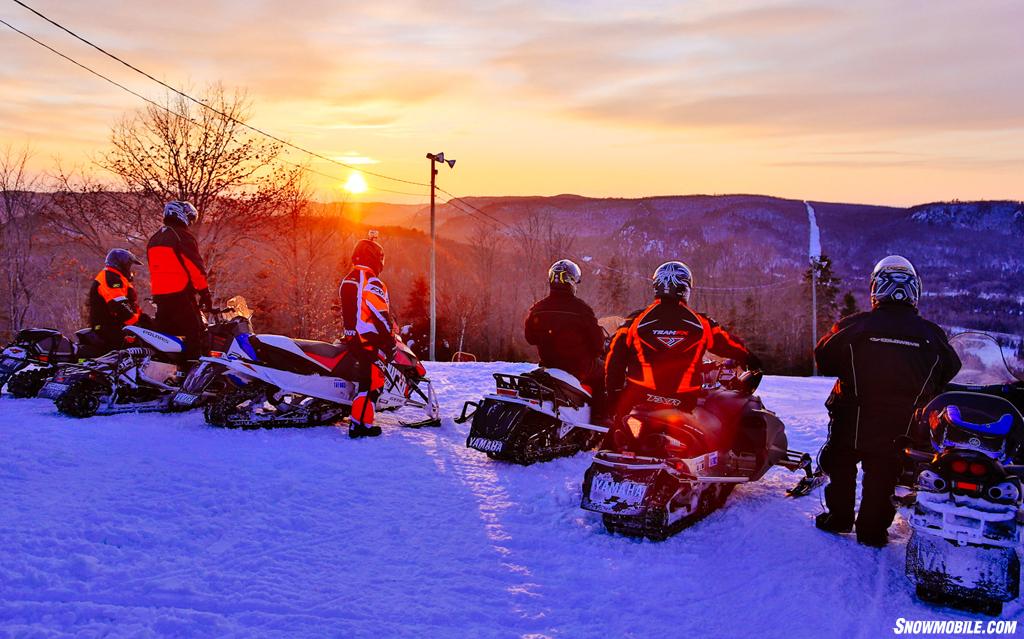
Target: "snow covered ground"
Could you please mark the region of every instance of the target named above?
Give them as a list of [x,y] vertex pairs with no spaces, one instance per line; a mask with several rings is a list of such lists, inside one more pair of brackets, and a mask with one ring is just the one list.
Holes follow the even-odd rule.
[[[637,541],[606,534],[598,516],[579,509],[580,481],[590,459],[587,454],[524,468],[500,464],[464,447],[467,428],[446,419],[442,429],[410,430],[395,427],[397,416],[384,416],[385,435],[377,440],[350,441],[339,428],[242,432],[209,429],[200,414],[125,416],[73,421],[59,417],[47,401],[0,399],[0,637],[516,637],[889,637],[897,619],[961,619],[965,614],[919,604],[903,574],[906,525],[898,521],[891,546],[879,551],[815,531],[811,520],[820,509],[818,495],[794,501],[783,496],[796,477],[775,469],[762,484],[739,487],[723,510],[664,543]],[[825,379],[768,378],[761,391],[766,403],[785,419],[793,448],[816,451],[826,434],[823,402],[831,382]],[[526,364],[432,365],[446,416],[490,388],[492,370],[525,371]],[[1007,606],[1003,618],[1024,618],[1019,601]]]

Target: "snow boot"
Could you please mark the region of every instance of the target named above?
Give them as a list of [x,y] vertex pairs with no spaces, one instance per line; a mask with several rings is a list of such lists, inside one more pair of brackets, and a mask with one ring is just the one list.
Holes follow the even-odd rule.
[[836,518],[830,512],[825,512],[818,515],[815,519],[815,526],[819,529],[823,531],[835,534],[842,534],[852,532],[853,528],[852,522],[841,521]]
[[888,541],[888,536],[886,531],[882,531],[881,533],[871,532],[863,532],[858,529],[857,534],[857,542],[863,545],[875,548],[882,548],[886,546]]
[[350,438],[355,439],[365,437],[376,437],[381,435],[382,431],[380,427],[375,425],[367,426],[354,421],[350,423],[348,433]]

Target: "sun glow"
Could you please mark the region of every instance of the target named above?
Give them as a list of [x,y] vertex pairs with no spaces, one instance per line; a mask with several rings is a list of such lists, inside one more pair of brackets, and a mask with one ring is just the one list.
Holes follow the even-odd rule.
[[343,189],[352,194],[360,194],[366,192],[369,187],[361,172],[352,172],[343,186]]

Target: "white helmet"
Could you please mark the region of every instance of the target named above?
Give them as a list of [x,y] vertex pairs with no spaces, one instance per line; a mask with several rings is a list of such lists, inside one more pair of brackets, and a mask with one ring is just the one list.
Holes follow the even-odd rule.
[[676,299],[688,303],[693,284],[692,272],[686,264],[680,261],[669,261],[659,266],[654,273],[652,280],[654,290],[657,297]]
[[566,259],[562,259],[554,263],[550,268],[548,272],[548,280],[552,287],[568,288],[575,294],[579,285],[582,280],[582,273],[580,267],[573,261]]
[[917,307],[920,297],[922,288],[920,279],[913,264],[907,259],[898,255],[891,255],[878,262],[874,268],[871,276],[870,295],[871,302],[873,309],[884,303],[902,303]]
[[198,212],[195,206],[186,201],[175,200],[166,203],[163,212],[163,218],[165,222],[169,220],[176,220],[188,226],[196,222],[198,218]]

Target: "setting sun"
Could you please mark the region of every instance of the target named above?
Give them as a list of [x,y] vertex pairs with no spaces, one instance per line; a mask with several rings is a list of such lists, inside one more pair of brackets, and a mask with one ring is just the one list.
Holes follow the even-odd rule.
[[352,172],[343,186],[344,190],[352,194],[360,194],[365,192],[369,189],[366,181],[362,174],[358,172]]

